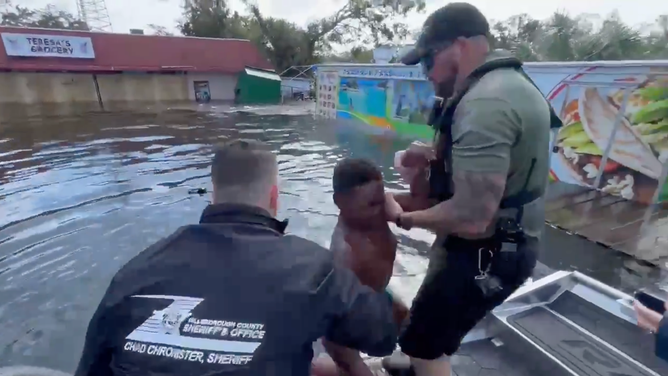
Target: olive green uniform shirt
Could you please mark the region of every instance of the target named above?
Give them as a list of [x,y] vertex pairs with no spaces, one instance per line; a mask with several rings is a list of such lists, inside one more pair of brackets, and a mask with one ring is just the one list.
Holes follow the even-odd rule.
[[[453,172],[463,171],[479,173],[506,174],[507,180],[504,197],[518,194],[526,183],[529,191],[537,190],[544,194],[548,183],[550,135],[550,116],[548,104],[540,91],[519,72],[511,68],[500,68],[485,74],[463,97],[455,112],[452,133],[453,142],[452,159]],[[522,225],[526,234],[535,237],[540,237],[544,223],[544,204],[542,198],[524,206]],[[488,61],[509,55],[504,51],[494,51],[488,55]],[[532,158],[536,162],[531,172]]]

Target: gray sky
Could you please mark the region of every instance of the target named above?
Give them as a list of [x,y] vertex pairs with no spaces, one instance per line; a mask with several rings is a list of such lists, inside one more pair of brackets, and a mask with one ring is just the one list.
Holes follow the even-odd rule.
[[[468,0],[478,7],[489,19],[502,20],[519,13],[527,13],[535,18],[544,19],[557,10],[565,10],[572,14],[583,13],[594,13],[605,15],[616,9],[627,24],[640,25],[653,21],[659,14],[668,14],[668,1],[647,0],[482,0]],[[131,28],[145,28],[149,24],[161,25],[173,30],[181,12],[180,5],[183,0],[106,0],[112,23],[115,32],[127,32]],[[345,0],[257,0],[261,10],[264,14],[286,19],[301,25],[333,12],[343,4]],[[76,0],[11,0],[15,4],[19,4],[31,7],[43,7],[50,3],[76,14]],[[412,28],[418,29],[430,11],[448,2],[440,0],[428,0],[428,12],[424,14],[415,14],[408,17],[408,21]],[[234,10],[244,11],[239,0],[230,0]]]

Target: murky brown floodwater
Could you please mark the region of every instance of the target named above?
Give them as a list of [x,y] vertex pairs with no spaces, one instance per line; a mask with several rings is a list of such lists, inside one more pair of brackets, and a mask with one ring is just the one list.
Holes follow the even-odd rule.
[[[113,274],[128,260],[149,245],[183,225],[197,222],[201,211],[209,201],[209,197],[189,194],[190,188],[209,187],[210,145],[231,138],[250,138],[263,140],[272,146],[279,156],[281,180],[280,217],[290,218],[289,231],[327,246],[338,213],[331,199],[331,174],[337,159],[350,155],[370,158],[382,166],[389,189],[405,189],[391,167],[394,152],[411,142],[367,133],[357,128],[315,120],[309,116],[228,114],[187,111],[166,111],[159,114],[132,112],[89,113],[75,116],[62,113],[53,115],[26,111],[17,116],[0,118],[0,365],[36,365],[72,372],[76,365],[88,321]],[[540,259],[551,267],[561,269],[577,269],[615,286],[630,290],[657,277],[643,270],[631,272],[622,267],[628,260],[611,251],[548,228],[546,248]],[[424,271],[426,262],[423,256],[434,236],[422,231],[400,232],[401,243],[396,275],[410,275]]]

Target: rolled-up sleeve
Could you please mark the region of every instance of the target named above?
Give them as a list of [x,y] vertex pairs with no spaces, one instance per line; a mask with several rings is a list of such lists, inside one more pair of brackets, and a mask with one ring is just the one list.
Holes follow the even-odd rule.
[[510,163],[510,156],[511,150],[517,139],[521,128],[520,120],[510,104],[506,100],[485,98],[469,100],[461,103],[457,109],[452,130],[453,145],[452,152],[453,171],[460,171],[489,173],[507,173]]

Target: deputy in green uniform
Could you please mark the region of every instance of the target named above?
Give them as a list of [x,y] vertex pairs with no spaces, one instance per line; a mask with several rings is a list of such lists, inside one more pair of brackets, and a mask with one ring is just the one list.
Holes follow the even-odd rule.
[[[411,309],[410,323],[400,340],[402,351],[407,354],[417,375],[450,375],[449,357],[457,351],[463,338],[483,317],[507,298],[530,277],[535,266],[544,221],[543,196],[548,182],[550,129],[561,124],[543,96],[521,69],[521,63],[507,52],[490,49],[488,22],[478,9],[467,3],[450,3],[432,14],[427,20],[415,49],[402,59],[404,64],[413,65],[420,63],[435,88],[436,95],[446,99],[442,107],[437,107],[433,122],[437,134],[432,147],[413,145],[404,154],[402,165],[423,171],[411,182],[411,193],[394,196],[405,211],[395,218],[397,225],[405,229],[416,227],[431,230],[438,235],[430,256],[428,272]],[[390,358],[385,365],[391,369],[395,366]]]

